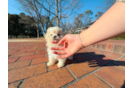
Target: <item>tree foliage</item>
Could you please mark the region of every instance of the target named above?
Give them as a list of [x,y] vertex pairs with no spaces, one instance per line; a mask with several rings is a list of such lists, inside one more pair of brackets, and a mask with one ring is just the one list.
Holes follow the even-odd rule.
[[96,15],[95,16],[97,19],[101,17],[103,14],[103,12],[98,11]]
[[[36,38],[37,34],[37,30],[36,32],[37,26],[35,22],[34,18],[30,17],[31,16],[27,16],[23,13],[20,13],[20,15],[8,14],[8,35],[13,35],[17,37],[19,35],[29,35],[31,38],[31,36],[35,36]],[[39,30],[40,36],[41,34],[41,30]]]
[[90,10],[89,10],[85,11],[85,12],[80,14],[76,17],[74,19],[74,24],[75,24],[74,28],[77,28],[83,26],[89,25],[91,23],[93,16],[92,17],[93,12]]

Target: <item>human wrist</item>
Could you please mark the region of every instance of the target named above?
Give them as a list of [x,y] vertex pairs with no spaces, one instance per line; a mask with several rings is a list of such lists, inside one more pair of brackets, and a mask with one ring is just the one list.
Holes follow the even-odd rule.
[[81,39],[81,35],[79,33],[79,40],[81,44],[82,48],[84,48],[84,46]]
[[[79,38],[82,46],[85,47],[91,44],[91,40],[92,40],[89,36],[89,35],[88,31],[89,33],[88,29],[83,32],[79,34]],[[89,42],[89,40],[90,40],[90,41]]]
[[81,40],[80,35],[81,34],[77,34],[77,39],[79,48],[83,48],[84,47]]

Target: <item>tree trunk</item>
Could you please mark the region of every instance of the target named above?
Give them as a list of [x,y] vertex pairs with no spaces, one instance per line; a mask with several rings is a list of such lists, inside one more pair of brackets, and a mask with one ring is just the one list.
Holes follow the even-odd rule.
[[[50,17],[51,13],[50,15],[51,6],[49,5],[49,12],[47,13],[49,13],[47,21],[46,30],[47,32],[48,26],[48,22],[50,25]],[[49,0],[49,4],[50,3],[51,0]]]
[[43,36],[45,39],[45,33],[44,28],[41,22],[40,24],[43,32]]
[[59,21],[58,21],[60,25],[61,15],[61,0],[59,0],[59,6],[58,6],[60,11],[58,12],[60,12],[59,15],[60,13],[59,17]]
[[39,38],[39,29],[37,27],[37,38]]
[[17,35],[14,36],[17,38]]
[[37,30],[37,38],[39,38],[39,29],[38,24],[36,24]]
[[47,19],[46,26],[46,31],[48,28],[48,21]]
[[59,21],[57,17],[57,25],[59,28]]
[[56,8],[56,14],[57,26],[59,26],[59,22],[58,15],[58,0],[55,0]]

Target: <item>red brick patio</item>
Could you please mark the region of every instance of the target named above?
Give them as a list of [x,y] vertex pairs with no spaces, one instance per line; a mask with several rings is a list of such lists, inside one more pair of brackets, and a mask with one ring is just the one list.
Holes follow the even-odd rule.
[[54,66],[47,67],[46,63],[48,62],[48,58],[44,39],[9,39],[8,46],[8,87],[11,88],[124,88],[125,82],[125,41],[105,41],[97,43],[80,50],[74,55],[74,59],[72,60],[67,60],[66,64],[63,68],[58,68],[56,63]]

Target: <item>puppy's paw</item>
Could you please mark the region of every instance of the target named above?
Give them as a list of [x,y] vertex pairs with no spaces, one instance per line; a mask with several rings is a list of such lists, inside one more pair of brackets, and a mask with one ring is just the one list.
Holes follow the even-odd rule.
[[51,66],[55,64],[53,63],[48,62],[47,65],[47,66]]
[[64,64],[63,63],[59,63],[56,65],[60,68],[64,66]]

